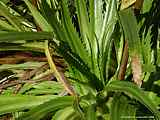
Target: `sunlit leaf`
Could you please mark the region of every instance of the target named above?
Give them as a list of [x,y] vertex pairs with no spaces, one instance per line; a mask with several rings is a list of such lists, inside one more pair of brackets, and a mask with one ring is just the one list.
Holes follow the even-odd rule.
[[24,1],[27,5],[33,15],[33,16],[37,23],[43,31],[50,32],[54,31],[53,30],[51,26],[40,13],[36,8],[36,7],[31,4],[29,0],[24,0]]
[[73,117],[77,116],[77,118],[74,120],[78,120],[78,117],[79,117],[77,113],[76,115],[76,113],[72,107],[67,107],[65,108],[60,110],[56,112],[57,113],[53,116],[52,120],[69,120],[73,119]]
[[1,105],[0,113],[1,115],[7,113],[15,112],[17,111],[21,111],[27,109],[29,109],[36,106],[46,102],[52,99],[56,98],[56,96],[36,96],[20,95],[16,95],[12,96],[12,95],[9,96],[5,95],[1,95],[0,98],[0,107]]
[[64,108],[72,105],[73,103],[73,99],[74,101],[73,97],[69,96],[64,96],[66,97],[61,97],[51,100],[49,100],[49,101],[42,104],[36,107],[35,107],[29,111],[25,113],[16,120],[22,120],[20,119],[27,120],[39,120],[46,116],[47,114],[55,111],[60,109],[64,109]]
[[137,1],[135,0],[121,0],[121,10],[129,7]]

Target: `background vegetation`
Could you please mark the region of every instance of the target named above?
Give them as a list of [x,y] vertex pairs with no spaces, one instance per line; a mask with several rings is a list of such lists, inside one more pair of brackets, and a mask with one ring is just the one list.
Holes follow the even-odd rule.
[[160,4],[159,0],[121,0],[123,1],[115,0],[22,0],[1,0],[0,3],[0,90],[0,119],[5,120],[11,119],[12,120],[108,120],[131,119],[135,120],[142,119],[153,119],[160,120],[160,115],[159,109],[160,101],[159,93],[160,83],[160,50],[159,46],[160,8]]

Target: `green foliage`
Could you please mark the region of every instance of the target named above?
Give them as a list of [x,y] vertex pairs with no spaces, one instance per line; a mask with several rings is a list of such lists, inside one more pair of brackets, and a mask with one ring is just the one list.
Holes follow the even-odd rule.
[[71,107],[67,107],[65,108],[60,110],[56,112],[52,119],[53,120],[74,120],[75,119],[80,120],[79,115],[75,113],[74,109]]
[[[159,89],[159,75],[158,77],[160,60],[159,49],[159,42],[154,43],[157,45],[153,50],[152,43],[152,36],[154,36],[153,29],[147,28],[149,26],[144,27],[145,20],[137,18],[135,16],[132,9],[127,5],[126,9],[119,11],[119,2],[115,0],[38,0],[38,5],[33,5],[30,0],[25,0],[20,5],[14,6],[6,0],[0,1],[0,14],[3,18],[0,18],[0,50],[7,53],[11,51],[31,51],[32,54],[38,54],[42,55],[46,54],[50,68],[46,67],[42,69],[47,62],[34,61],[28,62],[24,61],[20,61],[19,64],[6,64],[0,65],[0,74],[2,74],[5,69],[9,75],[5,75],[0,80],[3,90],[0,96],[0,115],[10,114],[17,120],[39,120],[43,119],[62,120],[79,120],[83,119],[92,120],[97,120],[102,119],[107,120],[111,119],[116,120],[127,117],[131,117],[135,120],[139,117],[140,109],[144,108],[149,111],[149,116],[154,116],[155,119],[160,119],[160,113],[157,108],[159,104],[159,94],[155,88],[155,84]],[[117,77],[122,57],[123,50],[123,46],[126,40],[129,42],[129,60],[127,70],[124,81],[118,81]],[[142,64],[143,69],[141,79],[145,79],[141,89],[131,82],[134,77],[135,68],[131,70],[132,66],[132,57],[137,56],[139,57],[140,65]],[[17,87],[2,85],[7,81],[12,82],[12,77],[14,82],[18,82],[22,85],[16,96],[5,94],[12,94]],[[62,57],[67,65],[67,69],[65,69],[55,65],[56,61],[54,57],[57,54]],[[150,2],[144,2],[143,11],[147,12],[153,7],[149,5]],[[75,93],[74,96],[69,96],[67,91],[68,87],[73,88]],[[31,71],[27,77],[20,74],[23,72]],[[54,74],[55,78],[50,78],[50,75]],[[72,83],[64,85],[67,81]],[[142,117],[146,115],[145,113],[141,113]],[[13,115],[18,113],[21,113],[16,116]]]
[[116,94],[113,99],[111,109],[111,120],[116,120],[120,118],[123,119],[128,119],[135,120],[136,110],[136,108],[132,105],[133,103],[132,104],[130,103],[134,101],[131,100],[131,101],[126,98],[128,97],[124,97],[126,96],[120,94]]
[[52,33],[42,32],[34,32],[36,33],[32,32],[21,32],[23,33],[19,32],[20,33],[15,32],[12,32],[8,33],[0,33],[1,38],[0,41],[3,42],[13,42],[13,38],[15,43],[15,41],[31,40],[37,40],[38,39],[39,40],[52,39],[53,37]]
[[16,119],[19,120],[19,119],[22,120],[20,119],[28,120],[32,119],[39,120],[46,116],[48,113],[53,112],[57,110],[62,109],[66,107],[71,106],[73,103],[73,97],[67,96],[63,97],[56,98],[54,99],[44,103],[35,107],[34,107],[29,111],[23,114],[18,118]]
[[[131,12],[131,8],[129,8],[124,10],[123,10],[119,12],[120,17],[120,21],[124,30],[125,38],[128,42],[129,46],[129,51],[132,57],[133,56],[136,54],[140,54],[141,53],[140,49],[141,50],[140,42],[138,34],[138,30],[137,23],[132,11]],[[131,20],[132,22],[132,23],[130,22]]]
[[52,99],[56,98],[56,96],[33,96],[23,95],[9,96],[5,95],[1,95],[0,98],[1,98],[0,100],[0,104],[1,108],[0,113],[1,115],[7,113],[9,113],[13,111],[16,112],[16,111],[20,111],[31,108],[44,103]]
[[130,96],[134,98],[143,104],[153,112],[154,115],[158,117],[159,120],[160,116],[160,115],[156,107],[148,97],[144,94],[142,90],[141,90],[135,85],[133,83],[121,81],[111,81],[108,85],[107,87],[106,85],[106,89],[110,91],[110,90],[113,91],[117,91],[126,93],[132,95]]

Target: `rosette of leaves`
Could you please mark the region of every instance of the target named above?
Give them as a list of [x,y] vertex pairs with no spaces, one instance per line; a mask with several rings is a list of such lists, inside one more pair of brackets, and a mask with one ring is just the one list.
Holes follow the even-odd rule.
[[[123,81],[118,80],[117,76],[122,58],[121,55],[123,51],[124,38],[128,40],[129,57],[131,61],[128,65],[126,77],[128,80],[132,70],[134,80],[141,80],[142,69],[141,68],[141,52],[139,52],[141,48],[141,43],[138,34],[138,26],[132,10],[128,8],[119,12],[118,9],[118,5],[116,0],[73,0],[75,1],[67,0],[42,0],[38,1],[38,6],[36,7],[28,0],[24,0],[24,1],[31,13],[37,25],[41,28],[42,32],[25,32],[19,31],[0,33],[0,41],[44,40],[44,48],[51,70],[57,79],[64,87],[66,91],[73,96],[65,96],[61,97],[57,95],[53,98],[46,101],[45,100],[40,103],[36,103],[32,106],[24,104],[23,99],[29,103],[27,100],[28,96],[20,96],[23,98],[8,99],[9,105],[2,99],[0,99],[2,101],[0,113],[3,114],[13,112],[22,111],[15,119],[21,119],[28,120],[32,119],[36,120],[45,119],[52,119],[54,120],[59,119],[63,120],[80,119],[94,120],[99,119],[111,119],[116,120],[130,116],[135,120],[139,112],[138,108],[142,107],[146,108],[148,115],[153,117],[156,119],[160,119],[159,111],[157,109],[157,105],[146,95],[145,91],[140,88],[131,81]],[[51,57],[53,51],[61,55],[68,64],[68,69],[65,76],[62,76],[57,69]],[[15,103],[16,99],[22,102]],[[138,67],[134,64],[138,62]],[[33,96],[33,101],[37,100]],[[2,96],[0,97],[4,98],[7,96]],[[130,63],[131,63],[131,69],[130,70]]]

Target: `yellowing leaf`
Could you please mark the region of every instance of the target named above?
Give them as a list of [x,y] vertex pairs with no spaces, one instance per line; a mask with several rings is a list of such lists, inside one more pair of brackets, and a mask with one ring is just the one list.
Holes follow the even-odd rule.
[[122,10],[129,7],[130,6],[136,2],[136,0],[121,0],[121,5],[120,9]]

